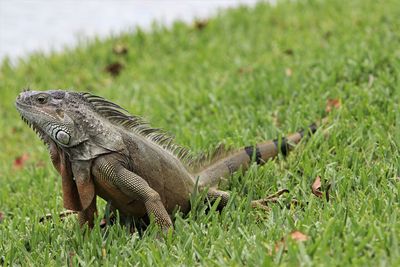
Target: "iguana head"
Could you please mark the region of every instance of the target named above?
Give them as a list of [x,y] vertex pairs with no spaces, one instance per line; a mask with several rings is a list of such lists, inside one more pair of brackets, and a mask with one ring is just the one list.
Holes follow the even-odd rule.
[[43,140],[50,138],[61,147],[71,147],[81,143],[88,139],[89,135],[88,131],[82,129],[81,123],[76,123],[77,119],[83,121],[82,116],[89,113],[82,111],[88,107],[84,102],[84,100],[80,93],[55,90],[49,91],[25,91],[19,94],[16,100],[16,107],[25,122],[33,128]]
[[76,92],[57,90],[50,90],[48,91],[25,91],[19,94],[16,100],[16,106],[24,121],[35,130],[45,143],[54,142],[67,153],[71,160],[90,160],[102,154],[113,152],[120,151],[124,148],[122,138],[119,132],[117,125],[112,124],[109,118],[114,117],[118,118],[126,116],[121,113],[122,109],[117,105],[97,96],[87,93]]

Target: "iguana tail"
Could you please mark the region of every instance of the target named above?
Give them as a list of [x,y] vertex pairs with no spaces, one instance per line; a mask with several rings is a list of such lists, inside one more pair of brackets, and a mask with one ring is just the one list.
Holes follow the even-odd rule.
[[222,178],[229,176],[241,168],[242,170],[246,170],[253,160],[258,164],[262,164],[275,157],[281,152],[285,157],[291,149],[292,150],[295,145],[299,143],[302,138],[315,133],[319,125],[317,123],[313,123],[308,128],[304,129],[280,139],[277,139],[260,143],[254,146],[248,146],[234,152],[206,167],[195,175],[196,179],[198,177],[199,185],[200,187],[204,186],[213,187],[217,185]]

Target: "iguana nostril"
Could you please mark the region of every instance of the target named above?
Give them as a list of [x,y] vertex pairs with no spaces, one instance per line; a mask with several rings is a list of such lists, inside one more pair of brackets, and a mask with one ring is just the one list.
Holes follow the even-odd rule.
[[24,102],[25,100],[25,95],[23,92],[21,93],[17,96],[17,100],[21,102]]

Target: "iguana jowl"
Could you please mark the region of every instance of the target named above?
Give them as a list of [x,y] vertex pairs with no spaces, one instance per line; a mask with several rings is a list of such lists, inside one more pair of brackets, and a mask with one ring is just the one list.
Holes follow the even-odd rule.
[[[190,197],[197,185],[200,190],[208,188],[207,196],[212,202],[221,197],[218,208],[224,208],[229,198],[229,193],[216,188],[221,178],[229,176],[240,168],[246,169],[253,159],[258,163],[263,163],[281,153],[286,154],[293,145],[298,143],[306,133],[315,133],[317,127],[313,124],[307,129],[290,135],[280,141],[269,141],[252,146],[246,147],[208,164],[194,163],[189,160],[186,151],[173,143],[173,139],[160,130],[152,128],[137,116],[130,115],[121,107],[100,97],[91,94],[56,90],[49,91],[24,91],[17,97],[16,106],[22,117],[38,134],[48,146],[52,162],[62,178],[62,186],[64,207],[78,212],[80,225],[87,223],[92,227],[96,210],[96,194],[106,200],[124,216],[132,216],[136,218],[147,218],[154,215],[155,222],[164,229],[172,227],[170,215],[177,206],[184,214],[190,210]],[[252,205],[262,205],[263,200],[254,200]]]

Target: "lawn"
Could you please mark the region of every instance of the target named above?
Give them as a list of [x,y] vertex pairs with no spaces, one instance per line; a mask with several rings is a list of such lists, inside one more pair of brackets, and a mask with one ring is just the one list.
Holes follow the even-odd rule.
[[[399,156],[400,134],[400,6],[397,0],[313,1],[281,1],[276,6],[260,3],[253,7],[244,7],[223,11],[208,20],[190,24],[178,22],[167,28],[157,24],[149,31],[138,29],[114,35],[104,40],[93,39],[81,42],[78,47],[49,55],[36,53],[14,64],[5,59],[0,66],[0,241],[0,265],[60,265],[105,266],[144,265],[265,266],[278,264],[283,266],[316,265],[400,266],[400,167]],[[237,172],[223,188],[232,192],[234,198],[223,212],[206,212],[199,195],[193,199],[194,209],[186,216],[175,214],[175,231],[162,240],[153,226],[141,236],[128,234],[124,226],[116,225],[103,230],[97,226],[91,231],[81,230],[74,217],[39,223],[39,218],[47,213],[58,214],[62,209],[61,180],[50,162],[47,149],[19,117],[14,105],[15,96],[26,86],[37,91],[57,88],[92,92],[118,103],[134,114],[143,116],[155,126],[165,129],[176,137],[176,142],[190,148],[195,153],[211,149],[221,143],[236,148],[277,137],[296,130],[326,115],[330,126],[328,137],[319,131],[306,142],[302,142],[287,158],[282,156],[262,166],[252,165],[248,173]],[[289,189],[268,212],[250,209],[248,204],[251,200],[272,194],[281,189]],[[312,193],[311,186],[318,175],[321,179],[323,196],[319,198]],[[327,112],[328,101],[340,103],[340,108]],[[105,202],[98,199],[101,217]],[[329,201],[324,197],[329,187]],[[295,198],[300,205],[290,205]]]

